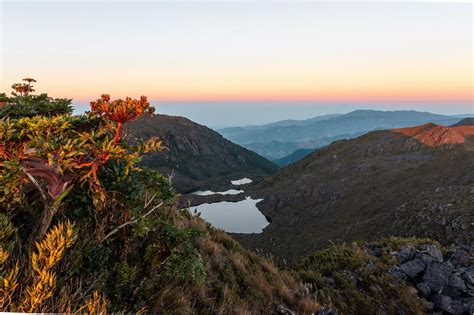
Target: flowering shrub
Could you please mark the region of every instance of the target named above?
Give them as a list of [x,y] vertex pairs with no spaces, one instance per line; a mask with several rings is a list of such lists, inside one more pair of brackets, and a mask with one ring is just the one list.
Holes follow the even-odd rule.
[[[155,177],[154,189],[148,190],[146,181],[139,179],[139,174],[145,174],[138,164],[143,153],[163,150],[160,140],[154,138],[131,145],[122,139],[122,124],[137,118],[145,113],[153,113],[153,109],[145,98],[110,101],[110,96],[103,95],[101,99],[91,103],[91,112],[81,116],[72,116],[70,112],[55,115],[52,111],[38,116],[38,96],[30,94],[35,91],[30,84],[36,80],[24,80],[28,83],[13,84],[13,97],[9,98],[2,94],[0,98],[5,105],[0,108],[0,293],[0,310],[32,312],[44,311],[105,310],[106,300],[96,292],[89,299],[85,296],[71,297],[68,292],[57,292],[57,284],[62,276],[53,270],[61,263],[66,270],[75,270],[74,264],[84,261],[83,250],[76,252],[79,262],[64,261],[66,250],[72,246],[78,238],[69,219],[77,219],[77,227],[91,231],[82,235],[82,242],[89,238],[88,244],[97,244],[114,239],[123,226],[134,225],[141,227],[140,235],[146,235],[151,231],[146,222],[150,222],[149,214],[164,205],[164,200],[170,200],[174,197],[158,187],[161,177]],[[136,190],[125,196],[120,193],[126,187]],[[39,103],[45,101],[53,105],[55,100],[43,97]],[[137,203],[146,198],[146,205]],[[29,264],[26,257],[32,252]],[[140,182],[129,182],[131,178]],[[148,193],[154,194],[150,200]],[[16,228],[21,221],[21,229]],[[51,228],[55,221],[57,226]]]

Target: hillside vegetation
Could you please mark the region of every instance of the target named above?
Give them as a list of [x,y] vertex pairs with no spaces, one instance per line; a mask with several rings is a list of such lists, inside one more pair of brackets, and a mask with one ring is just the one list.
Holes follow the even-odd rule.
[[0,128],[0,293],[0,310],[28,312],[89,312],[122,311],[184,314],[189,313],[242,313],[246,311],[265,313],[271,305],[285,305],[302,313],[314,312],[320,307],[304,287],[288,274],[280,271],[267,259],[248,252],[223,232],[215,230],[200,218],[173,208],[175,192],[168,178],[153,170],[139,167],[141,153],[162,151],[161,141],[153,138],[129,146],[123,139],[121,125],[153,111],[146,98],[111,101],[108,94],[91,103],[91,112],[81,116],[71,116],[70,100],[54,100],[44,95],[46,102],[62,104],[63,111],[56,111],[56,105],[45,111],[43,102],[35,103],[31,82],[14,87],[17,94],[12,97],[2,96]]

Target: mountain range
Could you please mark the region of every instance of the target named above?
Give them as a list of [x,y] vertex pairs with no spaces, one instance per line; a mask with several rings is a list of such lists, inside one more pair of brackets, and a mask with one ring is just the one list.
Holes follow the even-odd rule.
[[263,199],[257,206],[272,223],[260,234],[235,236],[246,246],[253,249],[259,249],[290,261],[333,243],[350,242],[357,240],[373,240],[384,236],[429,237],[444,243],[473,244],[474,237],[474,127],[466,119],[461,126],[448,127],[432,124],[427,124],[415,127],[370,132],[355,139],[338,141],[307,156],[301,160],[282,169],[276,174],[266,178],[251,189],[252,196]]
[[260,126],[254,126],[226,128],[218,130],[224,137],[253,151],[271,160],[281,159],[299,149],[313,149],[323,147],[337,140],[354,138],[367,132],[375,130],[406,127],[419,125],[431,122],[442,125],[452,125],[463,117],[440,115],[427,112],[409,111],[391,111],[357,110],[346,114],[318,116],[310,119],[302,120],[288,120]]

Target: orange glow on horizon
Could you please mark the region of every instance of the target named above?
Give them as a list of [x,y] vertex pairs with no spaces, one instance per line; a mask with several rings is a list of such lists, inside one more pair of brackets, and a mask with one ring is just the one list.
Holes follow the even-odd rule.
[[371,91],[323,91],[319,92],[303,91],[273,91],[242,93],[231,91],[226,91],[210,93],[203,92],[199,93],[186,93],[176,94],[163,91],[157,92],[152,89],[140,91],[131,90],[127,91],[116,92],[104,89],[78,94],[71,90],[70,92],[49,90],[48,94],[53,97],[62,98],[71,98],[75,101],[80,102],[88,102],[98,97],[103,93],[107,93],[111,94],[112,98],[137,97],[144,95],[153,100],[172,102],[211,101],[318,101],[332,102],[361,101],[373,102],[382,101],[473,101],[473,94],[472,90],[463,89],[441,90],[432,89],[428,90],[406,90],[396,89]]

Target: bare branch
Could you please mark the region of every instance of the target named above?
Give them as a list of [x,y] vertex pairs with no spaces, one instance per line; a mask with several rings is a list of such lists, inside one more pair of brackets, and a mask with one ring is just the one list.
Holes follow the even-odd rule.
[[160,203],[152,208],[152,209],[142,216],[138,218],[132,218],[132,220],[130,220],[120,225],[107,234],[104,238],[100,241],[101,243],[111,236],[118,232],[120,230],[129,225],[134,224],[141,220],[145,218],[162,205],[163,205],[163,202]]
[[36,180],[33,176],[24,169],[22,169],[25,174],[27,175],[30,180],[36,187],[39,191],[42,197],[46,203],[48,202],[48,198],[47,198],[46,194],[39,183]]

